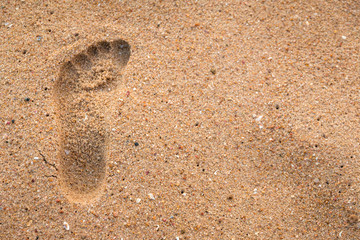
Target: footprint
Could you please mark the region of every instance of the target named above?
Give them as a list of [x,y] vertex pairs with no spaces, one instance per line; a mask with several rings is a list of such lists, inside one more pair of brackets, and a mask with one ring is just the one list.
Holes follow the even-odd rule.
[[130,46],[125,40],[115,40],[110,42],[106,41],[98,42],[90,46],[85,50],[74,56],[71,60],[66,62],[61,66],[59,74],[54,87],[55,104],[57,108],[57,120],[59,135],[59,180],[60,188],[70,201],[80,203],[87,203],[91,202],[99,197],[104,189],[106,173],[106,163],[108,143],[108,134],[106,117],[109,104],[110,95],[113,94],[121,78],[122,71],[126,66],[130,56]]

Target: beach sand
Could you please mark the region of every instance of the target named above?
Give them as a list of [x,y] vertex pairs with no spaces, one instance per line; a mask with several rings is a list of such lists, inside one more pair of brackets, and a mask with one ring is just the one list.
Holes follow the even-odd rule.
[[87,1],[1,1],[0,6],[0,114],[0,165],[0,239],[360,239],[359,205],[360,189],[360,164],[359,160],[360,122],[360,3],[356,1],[299,1],[204,1]]

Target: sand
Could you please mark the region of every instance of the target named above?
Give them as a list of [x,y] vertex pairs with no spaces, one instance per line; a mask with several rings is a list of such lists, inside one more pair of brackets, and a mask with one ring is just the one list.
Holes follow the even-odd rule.
[[[356,1],[170,1],[92,1],[86,2],[58,1],[4,1],[0,3],[0,76],[1,148],[0,235],[0,239],[360,239],[359,205],[360,189],[359,112],[360,66],[360,3]],[[119,39],[129,45],[129,59],[116,60],[116,43]],[[94,45],[101,55],[91,54]],[[66,79],[65,84],[59,87],[60,79]]]

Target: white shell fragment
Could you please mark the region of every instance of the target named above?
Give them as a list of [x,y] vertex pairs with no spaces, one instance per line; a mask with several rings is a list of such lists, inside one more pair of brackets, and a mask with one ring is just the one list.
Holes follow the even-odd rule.
[[68,223],[66,222],[64,222],[63,225],[66,231],[67,229],[67,232],[70,228]]
[[151,200],[155,200],[155,198],[153,194],[151,193],[148,194],[148,195]]

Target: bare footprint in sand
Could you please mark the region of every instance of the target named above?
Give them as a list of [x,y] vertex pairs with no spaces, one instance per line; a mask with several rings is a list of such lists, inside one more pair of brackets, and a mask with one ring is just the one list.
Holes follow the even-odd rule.
[[109,97],[117,86],[121,77],[121,72],[127,64],[130,56],[130,45],[122,39],[109,42],[105,41],[98,42],[90,46],[82,52],[74,56],[70,61],[63,63],[54,87],[54,95],[57,108],[57,122],[59,129],[59,180],[60,188],[70,201],[80,203],[87,203],[96,199],[101,194],[105,184],[106,170],[106,163],[108,139],[106,112]]

